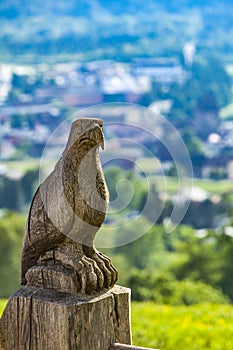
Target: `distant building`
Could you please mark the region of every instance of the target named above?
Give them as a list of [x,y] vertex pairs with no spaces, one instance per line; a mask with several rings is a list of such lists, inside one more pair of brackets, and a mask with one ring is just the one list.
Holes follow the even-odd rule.
[[183,83],[186,78],[186,73],[181,66],[176,60],[167,58],[152,59],[148,58],[144,59],[135,59],[132,65],[132,69],[133,75],[140,76],[146,76],[151,78],[161,83],[170,84],[174,82]]
[[68,106],[77,106],[75,107],[82,106],[89,106],[97,104],[103,103],[103,96],[98,90],[90,88],[85,88],[81,89],[77,88],[78,89],[74,88],[67,90],[67,91],[63,96],[62,98],[64,103]]
[[0,67],[0,105],[5,102],[9,93],[11,89],[11,87],[12,73],[9,65],[5,64],[1,64]]

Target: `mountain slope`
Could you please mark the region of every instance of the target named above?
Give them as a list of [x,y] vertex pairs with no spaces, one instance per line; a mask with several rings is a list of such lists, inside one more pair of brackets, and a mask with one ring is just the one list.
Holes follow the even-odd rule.
[[220,1],[178,0],[164,1],[148,0],[142,4],[139,0],[127,0],[123,2],[100,0],[68,0],[47,1],[37,0],[30,1],[22,0],[5,0],[0,3],[0,51],[2,60],[32,55],[33,59],[46,55],[74,55],[81,60],[103,58],[128,59],[135,56],[146,56],[179,55],[184,44],[188,41],[193,41],[202,50],[218,52],[231,52],[233,48],[229,38],[233,36],[232,25],[233,21],[232,8],[233,0]]

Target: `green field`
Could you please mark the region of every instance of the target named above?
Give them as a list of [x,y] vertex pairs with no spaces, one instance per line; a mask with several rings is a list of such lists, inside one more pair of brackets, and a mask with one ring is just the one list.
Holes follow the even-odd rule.
[[135,345],[151,347],[156,349],[167,350],[232,350],[233,328],[233,306],[229,305],[213,305],[179,306],[174,306],[156,305],[152,303],[138,303],[132,302],[132,320],[133,342]]
[[[140,303],[132,302],[132,322],[133,342],[135,345],[155,348],[162,350],[173,350],[177,349],[182,350],[232,350],[233,328],[233,306],[229,305],[207,305],[185,306],[176,306],[156,305],[152,303]],[[0,316],[6,303],[6,300],[0,300]]]
[[29,159],[20,160],[10,161],[1,161],[1,165],[6,167],[6,170],[9,171],[13,171],[28,172],[26,171],[37,169],[40,165],[40,160],[38,159],[29,158]]
[[5,306],[7,302],[7,300],[5,299],[0,299],[0,316],[1,316]]
[[216,180],[206,179],[199,179],[195,178],[191,179],[187,178],[184,178],[179,181],[181,181],[180,185],[176,177],[168,177],[152,176],[150,177],[151,183],[155,183],[157,188],[160,189],[165,187],[167,192],[167,193],[172,194],[176,193],[178,190],[178,185],[182,186],[181,187],[181,188],[194,186],[195,187],[199,187],[211,193],[212,194],[216,194],[221,195],[225,193],[228,193],[233,191],[233,181],[228,179],[215,181]]

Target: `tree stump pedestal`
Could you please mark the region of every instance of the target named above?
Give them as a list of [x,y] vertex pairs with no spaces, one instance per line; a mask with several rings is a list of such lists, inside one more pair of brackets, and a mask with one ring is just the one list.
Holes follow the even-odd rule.
[[7,350],[107,350],[115,343],[131,344],[130,311],[130,290],[119,286],[116,286],[109,291],[90,296],[84,295],[74,295],[49,289],[42,289],[37,287],[28,286],[22,288],[12,295],[5,309],[1,319],[1,334],[3,334],[0,348]]

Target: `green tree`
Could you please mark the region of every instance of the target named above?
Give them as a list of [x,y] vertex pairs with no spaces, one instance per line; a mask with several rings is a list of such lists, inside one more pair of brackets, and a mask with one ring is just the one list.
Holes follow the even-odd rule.
[[11,210],[20,211],[22,210],[24,203],[24,197],[22,185],[20,179],[13,179],[6,177],[4,177],[1,184],[0,189],[0,208],[6,208]]
[[31,201],[36,188],[37,183],[39,178],[39,169],[30,169],[32,170],[28,170],[21,180],[24,197],[25,202],[28,203]]
[[[159,263],[154,256],[158,255],[162,251],[164,250],[164,244],[162,238],[163,230],[162,226],[156,225],[151,224],[151,228],[141,237],[137,239],[131,243],[118,247],[114,249],[114,253],[124,256],[127,262],[129,267],[136,267],[134,268],[142,269],[150,267],[153,259],[154,266]],[[143,232],[148,225],[148,220],[142,216],[140,220],[129,226],[127,225],[121,229],[122,231],[121,236],[133,236],[135,232]]]
[[201,281],[207,284],[214,286],[218,286],[222,271],[221,272],[220,254],[219,256],[218,242],[214,233],[210,231],[203,237],[198,237],[193,229],[192,231],[183,230],[179,238],[174,241],[174,246],[176,253],[178,253],[180,257],[171,267],[171,270],[179,280],[190,279],[197,281]]
[[221,275],[220,279],[219,284],[225,294],[227,294],[231,299],[233,302],[233,278],[232,280],[233,272],[233,238],[230,236],[225,234],[224,229],[221,235],[218,236],[218,244],[220,248],[220,256],[219,263],[221,267]]
[[[116,209],[127,211],[139,211],[143,210],[145,203],[147,199],[148,192],[147,183],[137,176],[130,170],[124,170],[118,167],[110,167],[105,170],[105,176],[107,184],[109,190],[111,205]],[[130,201],[128,197],[129,193],[129,186],[131,187],[130,192],[132,189],[132,197]],[[120,193],[117,192],[118,186],[120,186]]]
[[182,138],[187,148],[192,159],[194,159],[198,157],[202,157],[204,156],[204,152],[203,145],[202,141],[196,136],[191,128],[186,128],[182,130]]
[[25,217],[9,211],[4,211],[6,212],[1,212],[0,231],[0,293],[0,297],[5,298],[9,297],[14,291],[18,289],[20,284],[19,280],[20,272],[20,263],[22,244],[25,225]]
[[200,96],[207,92],[212,92],[213,95],[216,96],[218,106],[221,107],[226,105],[230,102],[231,96],[231,79],[221,62],[216,58],[212,56],[201,57],[199,56],[194,62],[191,73],[192,75],[192,80],[198,82],[200,90],[199,89]]

